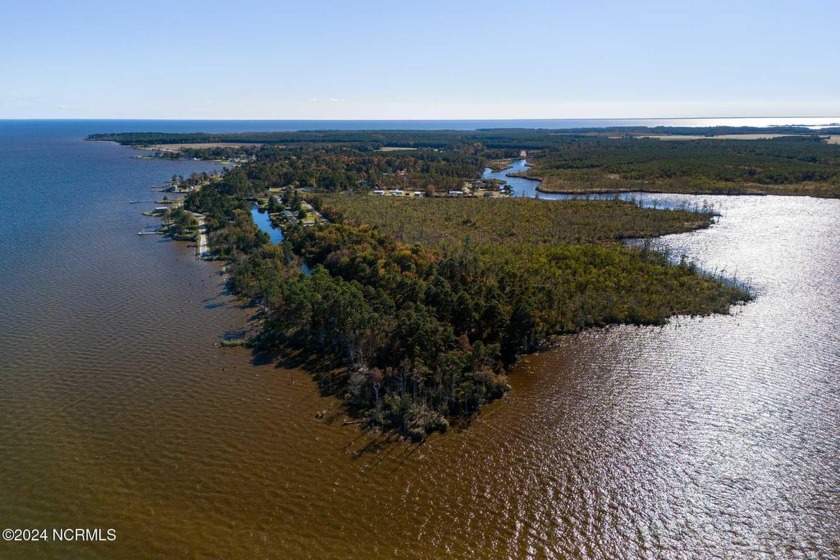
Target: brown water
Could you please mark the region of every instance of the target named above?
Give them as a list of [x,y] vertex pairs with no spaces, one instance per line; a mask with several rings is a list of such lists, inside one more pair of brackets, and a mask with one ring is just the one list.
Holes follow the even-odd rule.
[[[252,363],[247,351],[216,346],[220,333],[242,328],[249,314],[224,295],[219,266],[195,260],[191,247],[135,235],[144,222],[126,201],[147,189],[148,179],[135,178],[99,206],[102,190],[75,214],[73,231],[4,248],[4,280],[0,309],[0,528],[103,527],[117,530],[115,543],[0,543],[1,558],[440,558],[840,558],[840,259],[840,202],[802,198],[744,197],[714,199],[723,216],[711,230],[665,238],[663,244],[698,260],[705,267],[750,281],[759,297],[730,316],[676,319],[664,328],[611,328],[563,338],[555,350],[526,358],[511,376],[513,388],[507,398],[488,407],[472,425],[419,446],[385,443],[345,425],[338,401],[320,396],[307,374]],[[121,147],[84,144],[92,157],[126,158]],[[143,169],[165,180],[173,171]]]

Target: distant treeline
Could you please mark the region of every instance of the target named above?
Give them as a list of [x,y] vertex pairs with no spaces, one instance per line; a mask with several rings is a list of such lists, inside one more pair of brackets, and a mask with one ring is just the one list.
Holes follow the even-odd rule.
[[753,193],[786,194],[804,194],[820,196],[840,196],[840,146],[826,143],[816,136],[786,136],[767,140],[713,140],[667,141],[646,138],[616,139],[597,137],[579,137],[541,152],[531,160],[533,167],[527,175],[542,179],[541,191],[607,191],[628,190],[730,194]]
[[740,127],[685,128],[681,127],[611,127],[603,128],[560,129],[484,129],[472,131],[452,130],[381,130],[347,131],[339,130],[280,132],[206,133],[158,133],[154,132],[93,134],[89,136],[88,140],[112,141],[130,145],[202,143],[319,144],[355,144],[366,145],[371,149],[387,146],[430,148],[450,148],[474,145],[490,149],[543,149],[564,145],[578,136],[614,136],[648,134],[663,135],[771,134],[799,134],[808,136],[840,134],[840,128],[816,130],[800,127],[772,127],[768,128]]
[[[533,166],[528,175],[543,180],[542,191],[642,191],[726,194],[771,194],[840,197],[840,145],[827,143],[819,136],[840,133],[840,128],[816,131],[799,127],[756,128],[752,127],[672,128],[621,127],[617,128],[556,130],[500,129],[469,131],[322,131],[206,134],[127,133],[91,135],[91,140],[111,140],[134,145],[229,142],[246,143],[241,147],[181,148],[182,155],[207,159],[232,158],[283,160],[289,172],[278,180],[288,185],[297,180],[299,185],[327,189],[404,186],[425,190],[430,184],[458,188],[458,180],[477,180],[484,166],[495,160],[515,159],[525,149]],[[751,140],[700,139],[671,141],[639,136],[654,135],[775,134],[796,134],[771,139]],[[412,156],[400,151],[383,151],[384,147],[411,148],[419,152]],[[396,173],[408,175],[407,182],[387,176]],[[289,162],[297,149],[302,161]],[[360,162],[363,154],[369,154],[370,161]],[[262,148],[246,145],[250,142],[263,144]],[[379,165],[387,157],[392,164]],[[423,165],[410,164],[423,159]]]

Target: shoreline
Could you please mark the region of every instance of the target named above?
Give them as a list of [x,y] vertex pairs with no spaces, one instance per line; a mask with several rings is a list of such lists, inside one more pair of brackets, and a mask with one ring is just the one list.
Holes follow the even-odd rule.
[[680,195],[699,196],[748,196],[755,197],[772,196],[795,197],[808,197],[824,199],[835,199],[840,198],[837,194],[830,193],[823,195],[813,191],[801,191],[795,192],[781,189],[777,192],[767,192],[767,190],[739,190],[735,188],[731,190],[673,190],[651,189],[613,189],[599,190],[595,189],[585,190],[564,189],[558,190],[548,190],[542,187],[542,183],[535,188],[538,192],[548,195],[578,195],[582,196],[593,195],[650,194]]
[[133,159],[148,160],[162,159],[166,160],[203,161],[217,163],[226,167],[235,167],[240,165],[245,162],[227,158],[212,158],[195,157],[191,158],[184,155],[182,150],[187,149],[211,149],[215,147],[226,148],[240,148],[244,146],[250,146],[261,147],[261,145],[255,144],[228,144],[222,143],[155,145],[125,144],[117,142],[119,144],[130,149],[147,153],[131,156]]
[[203,260],[209,260],[209,255],[207,237],[207,230],[205,222],[205,218],[204,214],[190,213],[196,218],[198,222],[196,245],[196,258]]
[[810,185],[778,185],[744,184],[722,185],[720,189],[710,189],[702,190],[687,188],[664,189],[656,188],[611,188],[603,189],[569,188],[555,189],[545,186],[546,178],[528,176],[522,173],[505,174],[505,176],[539,182],[534,191],[548,195],[616,195],[637,193],[642,194],[674,194],[698,196],[766,196],[807,197],[831,199],[840,198],[840,193],[834,192],[835,186],[816,184]]
[[262,147],[263,143],[227,142],[205,142],[203,143],[184,143],[162,144],[129,144],[128,146],[138,150],[177,153],[184,149],[201,149],[224,148]]
[[[589,195],[612,195],[635,194],[674,194],[694,196],[772,196],[771,194],[759,192],[741,192],[735,193],[715,192],[697,191],[687,192],[656,190],[638,189],[600,190],[546,190],[538,186],[536,190],[543,194],[570,195],[578,195],[582,196]],[[812,196],[803,194],[802,196]],[[786,195],[790,197],[796,195]]]
[[[534,188],[537,193],[549,195],[574,196],[584,196],[591,195],[604,196],[630,194],[675,194],[695,196],[806,196],[817,198],[839,198],[835,195],[819,196],[811,192],[764,192],[760,190],[738,191],[733,192],[719,191],[685,190],[670,190],[638,188],[624,189],[566,189],[554,190],[545,188],[545,179],[541,177],[534,177],[526,175],[527,170],[534,167],[527,164],[527,159],[514,159],[510,166],[500,171],[494,171],[489,167],[492,173],[503,173],[505,177],[533,181],[538,183]],[[513,163],[523,160],[526,172],[505,173],[505,171],[514,169]]]

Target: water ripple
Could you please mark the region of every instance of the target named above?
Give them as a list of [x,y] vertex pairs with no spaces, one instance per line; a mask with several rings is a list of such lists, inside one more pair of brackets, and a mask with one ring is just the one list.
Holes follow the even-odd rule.
[[[62,176],[54,200],[28,206],[41,211],[1,249],[4,280],[0,306],[0,526],[114,526],[120,536],[107,555],[172,557],[465,558],[827,558],[840,556],[840,443],[836,432],[840,421],[840,266],[834,257],[840,244],[840,205],[837,201],[764,197],[720,198],[721,219],[713,229],[662,239],[674,253],[685,253],[709,270],[735,271],[755,285],[759,297],[730,316],[673,319],[666,327],[615,327],[563,338],[554,350],[525,358],[511,376],[513,392],[490,406],[467,429],[432,438],[426,445],[386,444],[342,425],[338,401],[322,397],[306,373],[252,365],[247,351],[217,347],[219,334],[242,328],[249,315],[222,294],[219,266],[194,260],[192,248],[135,233],[149,222],[125,201],[148,195],[148,188],[173,174],[169,163],[131,160],[117,145],[71,143],[72,165],[49,165],[31,180],[32,196],[41,196]],[[33,557],[99,557],[104,549],[54,545],[26,550]],[[0,170],[0,186],[29,173],[13,161]],[[80,163],[88,167],[76,177],[58,174]],[[330,422],[314,419],[324,409]]]

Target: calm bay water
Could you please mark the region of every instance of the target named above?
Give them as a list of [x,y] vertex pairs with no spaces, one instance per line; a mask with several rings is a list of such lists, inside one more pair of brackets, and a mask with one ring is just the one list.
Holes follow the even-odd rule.
[[[156,198],[151,189],[174,175],[215,168],[211,164],[130,159],[135,152],[112,144],[81,142],[86,133],[125,130],[209,130],[207,123],[0,123],[0,485],[0,528],[102,527],[117,530],[115,543],[0,543],[0,558],[222,557],[227,558],[434,558],[446,555],[474,558],[831,558],[840,556],[840,291],[840,201],[773,197],[714,197],[721,218],[712,229],[663,238],[660,246],[690,256],[708,270],[723,270],[751,283],[759,297],[728,316],[677,318],[662,328],[617,327],[563,338],[553,351],[529,357],[510,375],[513,389],[507,398],[489,406],[467,430],[436,437],[424,445],[387,444],[345,425],[338,402],[321,396],[307,374],[253,361],[245,350],[218,348],[220,334],[243,328],[251,312],[224,295],[220,266],[194,259],[194,248],[136,232],[153,222],[139,214],[149,206],[128,202]],[[653,195],[662,204],[697,203],[695,196]],[[259,130],[254,123],[239,123],[239,130]]]

